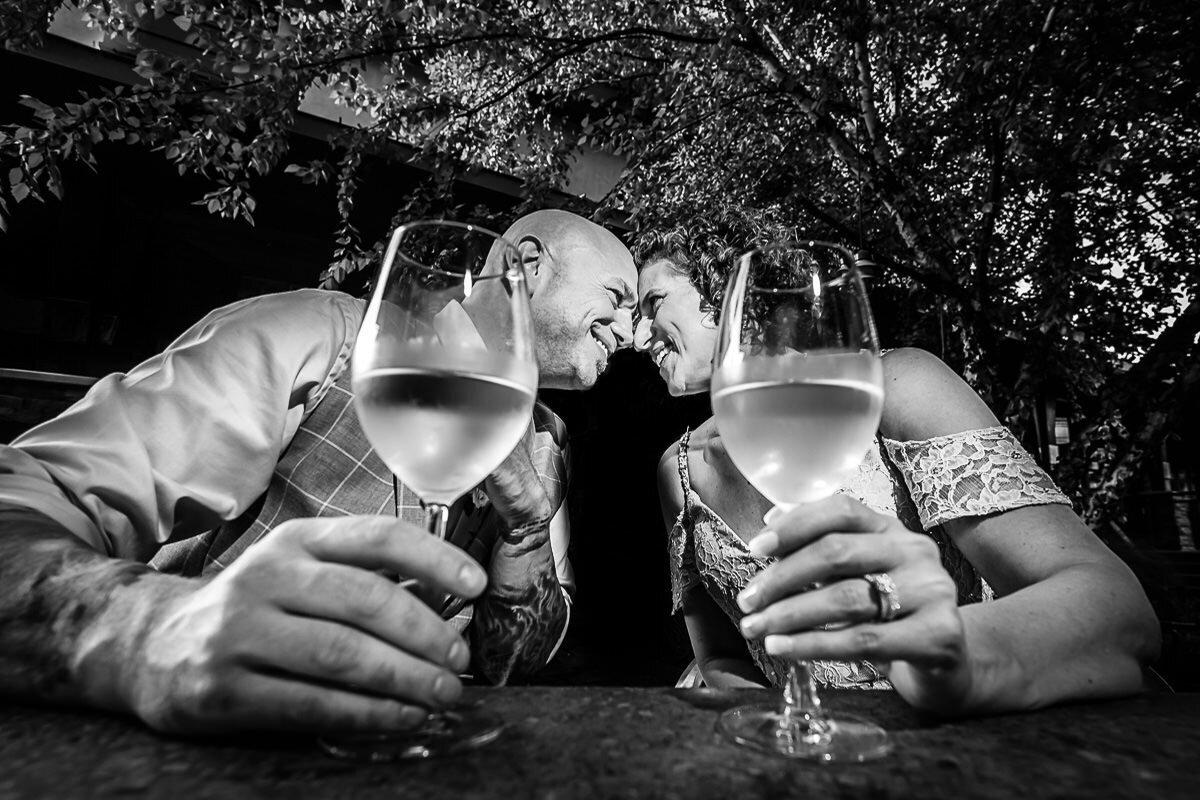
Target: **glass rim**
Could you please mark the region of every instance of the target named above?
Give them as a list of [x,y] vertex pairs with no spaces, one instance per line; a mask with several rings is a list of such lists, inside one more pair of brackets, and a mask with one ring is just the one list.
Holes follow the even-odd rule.
[[753,278],[754,271],[752,261],[757,256],[785,250],[806,250],[810,248],[821,248],[840,257],[843,263],[835,274],[827,278],[822,277],[819,284],[822,288],[836,288],[851,282],[862,283],[862,274],[857,265],[854,254],[845,246],[835,242],[815,239],[795,239],[770,243],[744,252],[737,258],[734,273],[745,272],[746,276],[744,293],[748,294],[767,295],[814,295],[813,284],[776,287],[762,287],[757,285]]
[[[473,282],[505,278],[517,277],[522,280],[526,279],[525,271],[520,259],[520,253],[515,244],[502,235],[481,225],[453,220],[426,219],[406,222],[396,227],[392,237],[396,240],[396,249],[393,259],[432,275],[458,279],[470,273]],[[512,256],[511,263],[507,269],[495,275],[477,275],[470,270],[454,271],[428,265],[408,255],[403,244],[404,235],[413,229],[434,227],[455,228],[471,233],[478,233],[490,237],[495,241],[501,243]]]
[[854,253],[844,245],[833,241],[807,238],[801,238],[771,242],[744,252],[737,257],[739,262],[761,254],[778,250],[809,248],[820,248],[835,252],[842,256],[853,266],[855,258]]

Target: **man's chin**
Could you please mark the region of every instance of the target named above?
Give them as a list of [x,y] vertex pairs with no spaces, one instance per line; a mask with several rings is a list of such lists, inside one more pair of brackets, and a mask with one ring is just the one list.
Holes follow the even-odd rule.
[[593,388],[600,376],[594,369],[590,371],[577,370],[569,376],[543,376],[539,382],[540,388],[560,390],[566,390],[581,391]]

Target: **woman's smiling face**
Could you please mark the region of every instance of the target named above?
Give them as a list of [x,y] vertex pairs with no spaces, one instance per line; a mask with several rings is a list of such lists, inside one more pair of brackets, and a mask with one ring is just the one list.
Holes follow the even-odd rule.
[[638,308],[641,317],[635,330],[634,347],[648,354],[658,367],[671,395],[678,396],[707,391],[712,373],[712,360],[717,331],[713,313],[705,308],[700,294],[687,275],[666,258],[658,258],[648,263],[640,272],[638,284]]

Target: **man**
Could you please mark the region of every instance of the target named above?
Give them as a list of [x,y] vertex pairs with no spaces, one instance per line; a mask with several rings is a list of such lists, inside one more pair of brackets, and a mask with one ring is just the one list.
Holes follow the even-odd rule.
[[[462,691],[457,674],[470,665],[495,683],[536,670],[552,655],[565,630],[568,612],[560,421],[540,408],[535,429],[486,483],[487,501],[461,503],[453,537],[477,557],[428,535],[417,525],[387,515],[413,500],[369,449],[350,405],[348,360],[365,303],[338,293],[310,290],[247,300],[213,312],[160,354],[127,373],[104,378],[73,408],[0,449],[0,681],[8,694],[134,713],[159,730],[195,731],[274,727],[292,730],[400,729],[419,723],[429,709],[453,704]],[[540,211],[518,220],[505,235],[518,246],[530,277],[542,386],[583,390],[594,384],[613,352],[630,344],[636,274],[630,252],[607,230],[563,211]],[[413,576],[426,585],[474,601],[471,653],[456,629],[383,573]]]

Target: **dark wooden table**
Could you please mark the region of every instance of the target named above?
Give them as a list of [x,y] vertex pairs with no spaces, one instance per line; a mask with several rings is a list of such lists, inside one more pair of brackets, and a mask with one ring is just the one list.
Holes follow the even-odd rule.
[[342,762],[324,755],[309,737],[262,736],[188,740],[160,737],[130,719],[0,704],[0,798],[146,797],[185,798],[273,797],[535,798],[905,798],[1151,798],[1200,796],[1200,694],[1156,694],[1133,699],[1072,705],[1032,713],[954,722],[921,719],[891,693],[829,692],[826,706],[872,718],[893,732],[896,749],[887,759],[863,765],[817,765],[760,755],[728,744],[713,731],[719,709],[766,694],[762,692],[717,693],[706,690],[562,687],[469,690],[469,696],[504,716],[512,724],[503,739],[472,753],[422,761],[377,765]]

